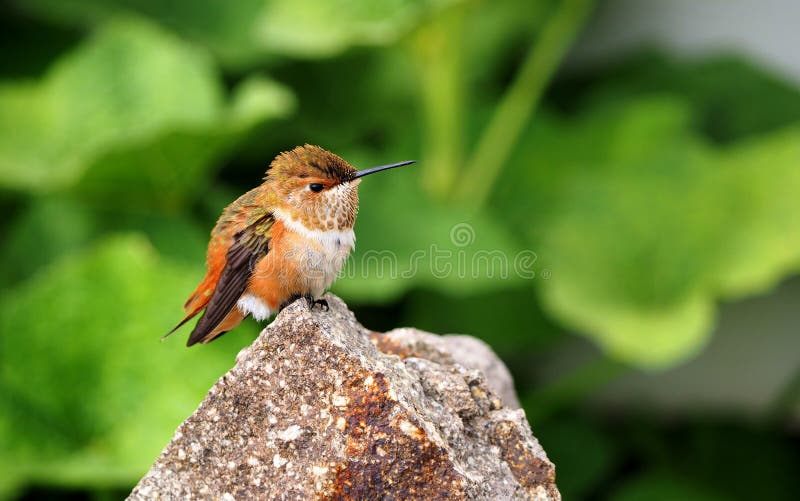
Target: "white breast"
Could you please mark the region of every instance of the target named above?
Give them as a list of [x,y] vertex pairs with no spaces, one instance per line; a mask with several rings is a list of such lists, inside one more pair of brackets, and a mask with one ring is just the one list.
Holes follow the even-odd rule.
[[307,244],[302,248],[294,249],[301,261],[308,290],[318,299],[332,283],[333,283],[355,245],[355,235],[352,228],[327,230],[311,229],[277,209],[274,213],[276,219],[282,221],[288,230],[301,235]]

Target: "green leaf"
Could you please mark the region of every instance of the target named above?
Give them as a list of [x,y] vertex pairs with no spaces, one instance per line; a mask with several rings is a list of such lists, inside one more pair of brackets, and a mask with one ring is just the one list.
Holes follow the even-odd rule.
[[334,55],[352,45],[378,45],[393,41],[403,32],[411,28],[425,11],[451,2],[444,0],[396,0],[380,2],[336,0],[332,1],[300,0],[270,2],[265,5],[260,21],[256,27],[258,40],[263,47],[274,47],[275,51],[298,56],[317,56]]
[[725,193],[730,236],[717,264],[719,282],[717,288],[723,297],[734,299],[753,292],[762,292],[771,289],[785,276],[800,269],[800,230],[797,224],[797,217],[800,211],[800,124],[763,137],[746,141],[724,152],[718,160],[724,169],[717,189]]
[[180,304],[202,275],[202,269],[182,267],[159,258],[145,239],[134,235],[111,237],[85,252],[57,261],[29,280],[0,297],[0,439],[4,446],[0,452],[0,460],[5,476],[19,485],[29,481],[82,485],[128,485],[145,472],[182,419],[191,412],[216,378],[231,366],[237,350],[246,345],[254,331],[248,324],[210,347],[186,349],[179,333],[163,344],[158,339],[181,318]]
[[800,269],[800,232],[792,222],[800,211],[800,128],[790,127],[727,149],[710,147],[690,130],[691,116],[684,100],[654,96],[617,104],[597,106],[575,123],[544,116],[534,125],[497,195],[496,202],[521,229],[552,273],[552,279],[538,282],[545,308],[570,327],[591,336],[616,357],[652,368],[672,364],[696,352],[705,342],[713,324],[717,297],[733,298],[767,290],[782,277]]
[[44,192],[70,187],[81,181],[83,191],[104,193],[120,203],[149,195],[165,200],[179,200],[204,181],[210,165],[224,153],[236,139],[262,120],[286,114],[294,104],[288,91],[263,79],[245,81],[235,95],[231,106],[226,105],[220,78],[213,64],[205,54],[156,28],[140,21],[126,20],[106,25],[77,49],[58,61],[41,81],[0,85],[0,185],[21,190]]
[[207,188],[211,166],[216,164],[266,118],[283,116],[293,107],[293,98],[287,89],[256,75],[244,81],[235,89],[231,106],[220,114],[215,121],[195,128],[171,131],[151,140],[120,145],[118,150],[100,156],[89,165],[84,175],[73,189],[83,198],[102,206],[112,204],[115,209],[125,209],[135,212],[145,205],[173,211],[185,207],[191,199]]
[[135,13],[148,17],[174,30],[185,37],[209,47],[225,61],[235,64],[248,63],[265,55],[274,54],[301,57],[321,57],[335,55],[354,45],[382,45],[393,41],[410,29],[425,15],[458,0],[395,0],[379,2],[340,0],[327,1],[313,0],[242,0],[234,2],[212,0],[163,2],[155,0],[33,0],[20,3],[22,7],[46,18],[71,24],[84,25],[97,23],[116,15]]

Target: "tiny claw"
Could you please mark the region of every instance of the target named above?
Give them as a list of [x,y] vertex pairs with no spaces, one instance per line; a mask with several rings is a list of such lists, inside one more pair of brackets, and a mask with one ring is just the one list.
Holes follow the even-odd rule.
[[316,299],[310,294],[306,294],[302,296],[307,302],[310,311],[313,311],[314,307],[318,304],[323,311],[329,311],[329,307],[328,302],[324,299]]

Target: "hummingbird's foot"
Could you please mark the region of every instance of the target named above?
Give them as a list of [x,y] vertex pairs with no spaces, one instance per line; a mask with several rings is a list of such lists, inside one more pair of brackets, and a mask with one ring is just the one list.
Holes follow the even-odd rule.
[[323,299],[316,299],[310,294],[306,294],[304,297],[308,303],[308,309],[312,311],[317,304],[323,311],[327,311],[331,309],[328,305],[328,302]]
[[323,311],[327,311],[330,309],[328,304],[325,299],[315,299],[311,294],[307,294],[302,296],[307,302],[309,310],[313,310],[314,306],[319,305]]

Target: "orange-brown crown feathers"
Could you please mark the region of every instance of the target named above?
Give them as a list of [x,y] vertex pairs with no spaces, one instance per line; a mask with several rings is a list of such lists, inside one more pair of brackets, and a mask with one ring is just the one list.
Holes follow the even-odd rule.
[[357,171],[340,157],[318,146],[306,144],[280,154],[273,160],[266,174],[266,179],[272,178],[285,179],[290,177],[311,178],[323,178],[335,182],[345,182],[351,180]]
[[273,160],[265,178],[262,191],[272,212],[280,219],[297,221],[308,229],[329,230],[347,230],[352,229],[358,208],[358,187],[361,180],[354,177],[358,172],[341,158],[317,146],[307,145],[280,154]]

